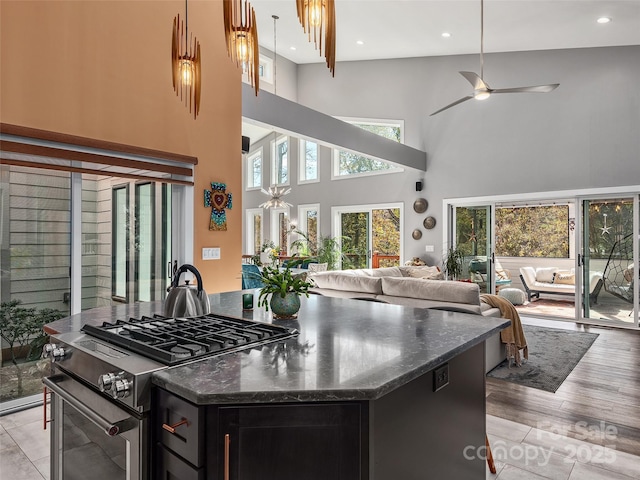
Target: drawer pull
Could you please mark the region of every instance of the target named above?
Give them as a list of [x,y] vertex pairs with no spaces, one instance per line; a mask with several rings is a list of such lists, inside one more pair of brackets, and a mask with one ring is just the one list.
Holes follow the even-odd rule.
[[182,417],[181,421],[172,425],[168,425],[164,423],[162,424],[162,428],[172,434],[176,434],[176,428],[182,425],[188,425],[188,420]]
[[229,477],[230,471],[229,465],[230,447],[230,435],[225,433],[224,440],[224,480],[229,480],[230,476]]
[[53,420],[47,420],[47,396],[51,393],[47,391],[47,387],[45,385],[43,388],[43,429],[46,430],[47,428],[47,423],[49,423]]

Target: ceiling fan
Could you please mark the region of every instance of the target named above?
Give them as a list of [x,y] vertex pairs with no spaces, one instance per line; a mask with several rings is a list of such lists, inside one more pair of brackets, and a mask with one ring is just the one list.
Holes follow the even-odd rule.
[[481,72],[479,76],[475,72],[460,71],[459,73],[472,85],[474,90],[472,94],[464,97],[432,113],[430,117],[468,100],[474,98],[478,100],[484,100],[488,98],[493,94],[502,93],[548,93],[557,88],[560,84],[552,84],[536,86],[518,87],[499,89],[493,89],[483,80],[484,60],[484,47],[483,43],[484,39],[484,0],[481,0],[481,41],[480,50]]

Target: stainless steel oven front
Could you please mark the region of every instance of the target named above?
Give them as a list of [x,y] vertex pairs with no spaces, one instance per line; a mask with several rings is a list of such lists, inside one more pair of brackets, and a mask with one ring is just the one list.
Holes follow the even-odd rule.
[[125,409],[101,395],[67,374],[58,370],[50,377],[44,379],[45,393],[49,391],[51,395],[49,421],[46,417],[46,401],[45,405],[45,428],[51,428],[51,480],[70,480],[90,478],[94,480],[145,480],[149,478],[148,432],[148,414]]

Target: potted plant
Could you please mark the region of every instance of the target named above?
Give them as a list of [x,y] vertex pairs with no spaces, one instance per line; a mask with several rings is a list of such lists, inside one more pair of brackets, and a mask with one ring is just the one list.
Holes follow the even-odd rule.
[[[312,239],[308,233],[297,230],[293,231],[300,237],[290,245],[296,249],[299,254],[310,257],[310,260],[320,263],[327,263],[329,270],[334,270],[338,268],[341,261],[343,268],[349,264],[349,259],[341,250],[341,242],[336,238],[329,236],[322,236],[317,239]],[[342,236],[340,240],[349,240],[349,237]]]
[[464,257],[462,252],[459,248],[455,247],[450,247],[444,260],[443,265],[446,272],[448,278],[455,280],[462,274],[463,268],[463,259]]
[[261,273],[261,279],[264,284],[259,294],[258,301],[258,306],[264,306],[267,311],[271,308],[274,318],[296,318],[300,307],[300,295],[309,296],[308,290],[313,285],[306,280],[306,275],[293,274],[290,268],[291,263],[294,265],[300,261],[294,261],[282,268],[271,266],[264,266]]

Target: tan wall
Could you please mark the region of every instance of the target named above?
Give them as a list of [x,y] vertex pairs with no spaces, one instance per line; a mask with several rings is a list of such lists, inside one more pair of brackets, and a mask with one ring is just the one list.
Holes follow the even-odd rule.
[[[202,95],[200,116],[195,121],[173,92],[170,61],[172,24],[175,14],[184,14],[184,1],[10,1],[2,0],[0,4],[1,58],[0,81],[0,118],[2,122],[190,155],[198,157],[195,180],[195,256],[199,257],[202,247],[221,247],[222,260],[203,262],[197,258],[193,262],[201,272],[208,292],[240,289],[240,271],[242,223],[240,138],[241,134],[241,114],[240,73],[227,56],[223,31],[222,1],[189,1],[189,28],[199,39],[202,51]],[[203,192],[212,181],[226,182],[228,191],[234,194],[233,209],[228,212],[228,232],[212,232],[208,230],[210,210],[203,205]]]

